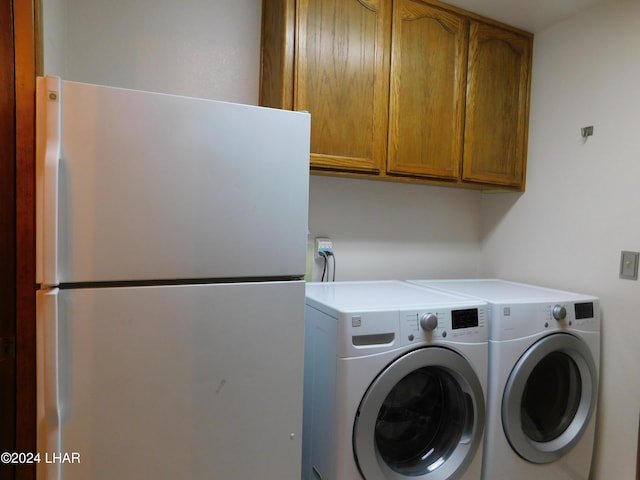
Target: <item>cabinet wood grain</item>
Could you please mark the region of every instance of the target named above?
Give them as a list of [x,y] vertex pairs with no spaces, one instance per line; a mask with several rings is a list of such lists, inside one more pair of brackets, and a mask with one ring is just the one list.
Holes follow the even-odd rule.
[[388,107],[388,87],[389,23],[388,1],[340,0],[298,0],[297,5],[297,39],[295,60],[296,68],[294,102],[294,110],[306,110],[312,112],[311,141],[311,166],[323,168],[379,172],[384,164],[386,152],[386,126]]
[[474,22],[470,29],[468,72],[468,89],[464,146],[463,179],[482,183],[519,186],[523,184],[526,153],[531,59],[531,43],[526,38],[490,25]]
[[263,0],[263,19],[260,103],[266,106],[309,111],[311,115],[311,171],[320,173],[487,189],[523,190],[525,179],[532,35],[435,0]]
[[396,1],[393,25],[388,167],[388,173],[424,176],[454,180],[458,178],[462,152],[466,79],[467,33],[468,20],[424,3],[410,0]]

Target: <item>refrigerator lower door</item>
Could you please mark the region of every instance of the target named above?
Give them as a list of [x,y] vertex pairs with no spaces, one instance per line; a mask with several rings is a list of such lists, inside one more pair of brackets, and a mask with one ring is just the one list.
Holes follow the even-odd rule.
[[39,356],[38,439],[42,460],[38,467],[38,479],[95,480],[255,479],[300,479],[304,317],[304,282],[254,283],[63,290],[40,293],[38,330],[43,353]]

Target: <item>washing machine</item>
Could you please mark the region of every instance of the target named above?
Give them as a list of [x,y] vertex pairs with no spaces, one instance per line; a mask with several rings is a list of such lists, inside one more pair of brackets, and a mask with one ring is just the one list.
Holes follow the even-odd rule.
[[489,480],[517,478],[521,480],[585,480],[589,478],[594,442],[600,359],[600,318],[599,299],[591,296],[494,279],[477,280],[425,281],[414,283],[486,300],[489,304],[489,383],[483,469],[483,478]]
[[480,480],[485,410],[485,400],[488,357],[487,306],[485,302],[395,281],[308,283],[306,289],[306,320],[302,479],[314,480],[446,480]]

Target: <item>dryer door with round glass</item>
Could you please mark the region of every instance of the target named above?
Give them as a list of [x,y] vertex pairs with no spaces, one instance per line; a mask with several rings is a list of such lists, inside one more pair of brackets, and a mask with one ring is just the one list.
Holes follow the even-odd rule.
[[550,463],[560,458],[572,448],[582,435],[594,411],[597,385],[597,370],[588,346],[580,339],[565,332],[544,337],[529,348],[516,364],[505,386],[502,404],[502,417],[504,432],[512,448],[524,459],[534,463]]
[[466,359],[452,350],[440,347],[426,347],[408,353],[393,362],[377,376],[370,386],[361,402],[354,425],[353,440],[355,458],[361,473],[366,480],[383,479],[423,479],[434,480],[459,478],[471,462],[482,440],[485,410],[484,398],[481,384],[474,370]]

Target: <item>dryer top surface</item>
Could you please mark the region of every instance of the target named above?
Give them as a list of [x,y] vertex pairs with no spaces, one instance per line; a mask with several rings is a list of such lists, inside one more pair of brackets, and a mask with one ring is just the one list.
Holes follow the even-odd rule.
[[575,302],[596,301],[597,297],[570,292],[497,279],[464,279],[460,280],[416,280],[411,283],[428,287],[441,289],[445,291],[477,298],[496,304],[505,303],[537,303],[560,302]]

